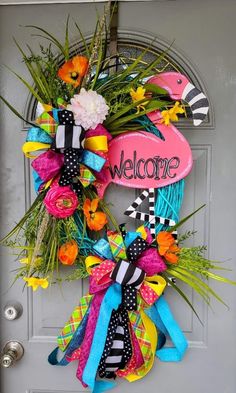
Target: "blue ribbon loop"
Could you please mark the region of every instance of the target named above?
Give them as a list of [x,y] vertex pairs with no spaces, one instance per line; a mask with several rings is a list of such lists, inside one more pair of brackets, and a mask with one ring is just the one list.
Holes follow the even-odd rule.
[[87,150],[84,150],[82,154],[81,160],[80,158],[81,163],[98,172],[100,172],[104,165],[106,161],[105,159],[97,154]]
[[145,311],[147,315],[148,315],[159,330],[166,335],[169,335],[173,343],[174,347],[169,348],[163,347],[161,349],[157,349],[156,355],[161,361],[170,362],[178,362],[182,360],[185,353],[188,347],[187,341],[184,335],[179,326],[175,320],[165,299],[162,295],[155,303],[153,306]]
[[102,238],[96,242],[93,247],[93,249],[96,253],[99,256],[103,258],[112,260],[114,259],[111,251],[109,242],[105,239]]
[[52,139],[50,135],[45,131],[42,129],[38,127],[33,127],[28,130],[28,131],[26,139],[26,142],[38,142],[43,143],[50,144],[52,143]]
[[96,381],[96,376],[100,361],[104,348],[106,340],[107,335],[107,331],[111,316],[112,310],[117,310],[121,302],[121,286],[115,282],[114,284],[110,286],[105,295],[101,305],[99,314],[94,335],[90,353],[89,357],[82,375],[82,379],[85,384],[88,385],[92,392],[93,393],[100,393],[106,390],[113,388],[116,384],[113,382],[100,381]]

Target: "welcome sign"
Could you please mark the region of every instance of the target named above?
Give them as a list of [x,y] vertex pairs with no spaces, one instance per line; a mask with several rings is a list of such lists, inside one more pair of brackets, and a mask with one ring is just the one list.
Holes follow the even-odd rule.
[[192,154],[188,143],[184,137],[178,131],[174,126],[167,126],[159,124],[158,127],[166,140],[163,140],[153,134],[144,131],[128,132],[113,139],[109,144],[109,166],[106,168],[107,172],[107,182],[103,186],[104,190],[111,182],[128,187],[137,188],[146,188],[146,189],[163,187],[178,181],[188,175],[192,167]]

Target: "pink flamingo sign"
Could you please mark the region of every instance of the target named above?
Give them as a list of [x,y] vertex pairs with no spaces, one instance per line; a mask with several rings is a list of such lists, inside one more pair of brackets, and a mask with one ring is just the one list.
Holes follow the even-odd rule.
[[[112,182],[123,186],[135,188],[152,189],[163,187],[179,181],[188,175],[191,170],[193,162],[191,150],[187,141],[178,129],[172,124],[166,125],[161,122],[162,117],[161,112],[157,110],[148,114],[149,119],[155,124],[162,135],[163,139],[144,131],[127,132],[111,140],[109,144],[109,166],[105,167],[103,180],[96,184],[98,194],[102,197],[108,185]],[[193,85],[189,81],[184,75],[174,72],[168,72],[154,76],[147,81],[165,89],[173,100],[183,100],[187,102],[192,110],[193,122],[195,126],[199,125],[208,113],[209,105],[208,101],[205,95]]]

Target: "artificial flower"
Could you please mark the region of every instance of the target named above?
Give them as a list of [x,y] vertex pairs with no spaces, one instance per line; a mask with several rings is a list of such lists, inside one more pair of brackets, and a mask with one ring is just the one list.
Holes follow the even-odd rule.
[[58,75],[63,81],[74,86],[75,88],[79,86],[80,85],[83,78],[86,74],[88,69],[88,59],[84,56],[77,55],[68,61],[67,61],[59,68]]
[[172,264],[176,264],[177,263],[179,258],[178,253],[180,252],[180,248],[177,245],[173,236],[170,232],[164,231],[160,231],[162,232],[159,232],[156,238],[158,245],[158,250],[159,254],[165,258],[168,262]]
[[60,247],[58,251],[58,257],[61,263],[65,265],[70,265],[74,264],[75,261],[79,251],[77,243],[75,240],[72,240],[65,243],[61,246]]
[[74,191],[71,190],[69,186],[59,187],[61,186],[56,186],[50,188],[46,195],[44,199],[44,203],[49,214],[53,215],[54,217],[61,218],[65,218],[71,216],[75,211],[78,205],[78,200],[77,196]]
[[109,109],[104,98],[95,91],[91,90],[86,91],[83,87],[78,94],[74,95],[74,96],[71,100],[71,104],[67,105],[67,109],[73,112],[74,116],[75,124],[80,125],[86,130],[92,128],[92,129],[96,128],[98,124],[103,123],[108,113]]
[[[134,103],[142,100],[146,98],[145,93],[146,93],[146,89],[141,86],[139,86],[136,91],[132,88],[130,89],[130,93],[132,100]],[[146,105],[148,104],[148,101],[146,101],[139,104],[137,104],[137,113],[139,113],[142,108],[144,110]]]
[[41,288],[46,289],[48,286],[49,285],[48,280],[47,278],[28,277],[27,277],[22,278],[26,281],[28,287],[32,287],[33,291],[35,291],[39,288],[37,287],[43,287]]
[[83,211],[86,218],[86,220],[88,227],[92,230],[97,231],[101,230],[108,221],[105,213],[98,211],[97,210],[99,199],[95,199],[91,200],[87,198],[84,203],[83,207]]
[[[29,264],[31,263],[31,259],[28,257],[23,257],[25,258],[21,258],[19,261],[20,263],[25,264]],[[34,260],[34,266],[39,266],[42,262],[43,258],[41,257],[36,257]]]
[[160,122],[163,123],[168,126],[169,125],[171,121],[177,121],[179,120],[177,115],[185,113],[185,110],[183,106],[181,105],[180,105],[179,101],[176,101],[173,107],[169,108],[171,109],[161,111],[162,118]]

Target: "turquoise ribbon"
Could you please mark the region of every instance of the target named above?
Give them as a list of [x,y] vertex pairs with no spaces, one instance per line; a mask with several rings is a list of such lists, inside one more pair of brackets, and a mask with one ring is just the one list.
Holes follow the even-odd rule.
[[26,139],[26,142],[39,142],[43,143],[50,144],[52,143],[52,139],[49,134],[42,129],[38,127],[33,127],[28,130],[28,131]]
[[125,238],[125,245],[127,249],[133,242],[134,241],[139,237],[141,237],[139,232],[127,232]]
[[175,320],[165,299],[163,295],[155,302],[155,304],[150,308],[144,311],[151,319],[158,329],[159,330],[166,335],[169,335],[173,343],[174,347],[168,348],[164,347],[156,351],[156,355],[161,361],[170,362],[177,362],[181,361],[188,347],[187,341],[184,335],[179,326]]
[[39,176],[35,170],[33,170],[32,173],[34,184],[34,188],[36,193],[40,192],[39,191],[40,186],[44,183],[42,179]]
[[59,111],[61,111],[61,109],[52,108],[54,109],[52,109],[53,117],[56,123],[59,123],[58,114]]
[[104,348],[106,340],[108,327],[110,322],[111,314],[113,310],[117,310],[121,302],[121,286],[115,282],[114,284],[110,286],[105,295],[101,305],[99,314],[94,335],[89,357],[82,375],[82,379],[85,384],[88,385],[92,392],[93,393],[100,393],[104,391],[112,388],[116,385],[114,382],[100,381],[96,381],[96,376],[100,361]]
[[82,154],[82,156],[80,160],[81,163],[98,172],[100,172],[104,165],[106,161],[103,157],[99,156],[99,155],[87,150],[84,150]]
[[105,259],[108,259],[113,260],[113,256],[111,251],[109,242],[103,238],[99,240],[94,244],[93,249],[96,253],[99,256]]

